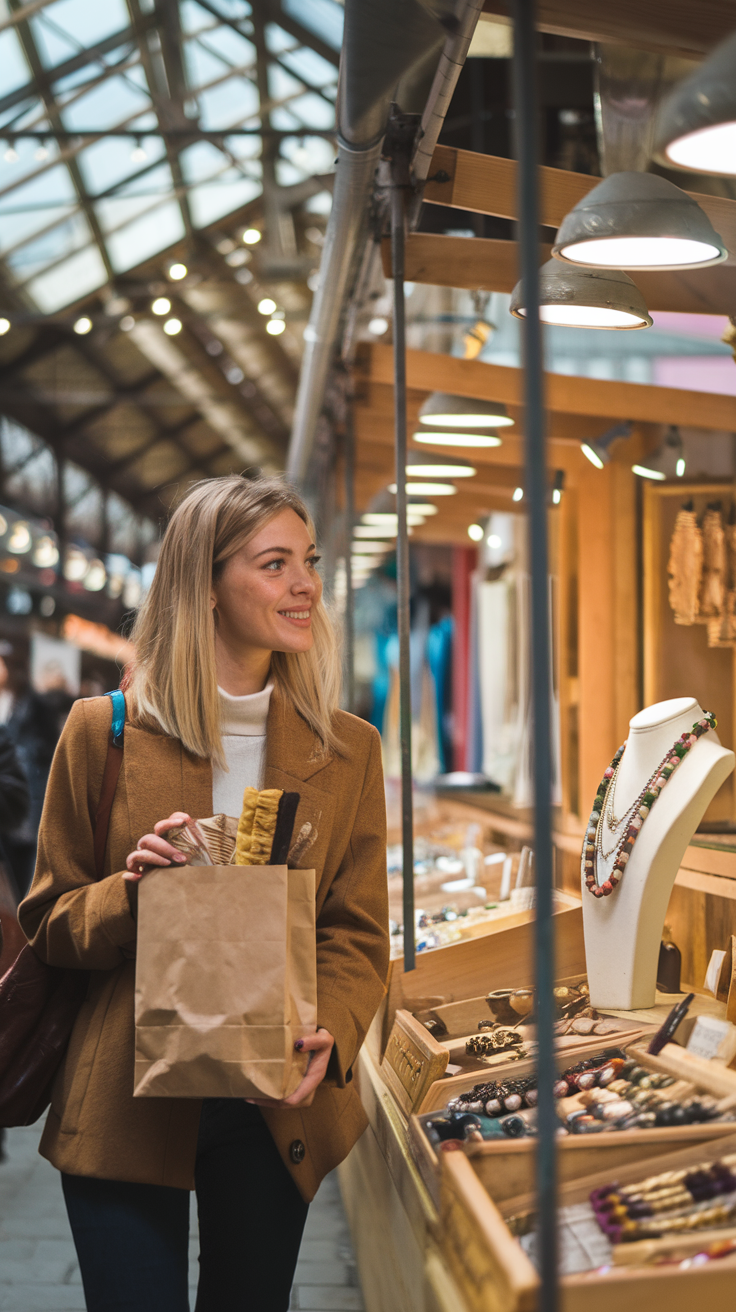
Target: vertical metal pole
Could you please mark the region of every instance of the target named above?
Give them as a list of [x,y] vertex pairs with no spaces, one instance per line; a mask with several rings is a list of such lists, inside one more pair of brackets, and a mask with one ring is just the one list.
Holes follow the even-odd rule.
[[344,458],[344,474],[346,555],[345,559],[346,577],[346,597],[344,627],[346,696],[347,710],[354,714],[355,704],[355,629],[354,606],[355,598],[352,574],[352,544],[355,521],[355,458],[354,415],[352,389],[349,383],[346,392]]
[[408,155],[397,150],[391,166],[391,240],[394,304],[393,330],[394,346],[394,379],[397,530],[397,582],[400,704],[399,723],[401,754],[401,788],[403,877],[404,970],[409,972],[415,968],[413,806],[412,783],[411,735],[410,622],[410,588],[406,482],[407,447],[404,265],[406,197],[408,182]]
[[519,185],[518,205],[521,266],[526,315],[524,321],[524,372],[526,499],[528,507],[531,593],[532,680],[534,761],[536,904],[536,966],[538,1061],[538,1142],[537,1165],[540,1287],[539,1312],[555,1312],[558,1300],[556,1188],[556,1117],[553,1093],[555,1062],[553,1029],[554,1017],[553,863],[551,798],[552,768],[550,696],[551,680],[548,574],[546,451],[541,323],[539,317],[539,276],[538,125],[536,74],[535,0],[512,0],[514,27],[514,99]]

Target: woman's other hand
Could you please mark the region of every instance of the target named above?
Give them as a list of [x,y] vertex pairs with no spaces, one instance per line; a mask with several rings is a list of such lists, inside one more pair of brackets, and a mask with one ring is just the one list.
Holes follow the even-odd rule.
[[320,1027],[314,1035],[304,1037],[296,1042],[295,1047],[299,1052],[308,1052],[310,1056],[307,1071],[299,1086],[289,1098],[282,1100],[256,1099],[245,1099],[249,1103],[274,1109],[281,1108],[288,1109],[311,1106],[317,1088],[326,1075],[331,1052],[335,1041],[326,1029]]
[[138,882],[148,870],[157,867],[167,867],[173,865],[184,865],[188,858],[162,836],[176,826],[191,823],[191,818],[187,813],[175,812],[168,818],[157,823],[154,827],[154,832],[141,837],[135,850],[129,854],[126,860],[127,873],[123,875],[124,879],[133,882]]

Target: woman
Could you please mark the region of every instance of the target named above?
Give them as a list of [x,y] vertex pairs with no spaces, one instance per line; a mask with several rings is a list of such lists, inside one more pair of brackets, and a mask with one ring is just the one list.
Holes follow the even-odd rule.
[[[188,1190],[196,1187],[200,1230],[200,1276],[196,1312],[285,1311],[308,1206],[321,1178],[347,1154],[367,1123],[352,1081],[352,1066],[384,991],[388,960],[385,813],[379,737],[370,726],[336,709],[339,679],[335,641],[322,601],[312,523],[299,496],[276,480],[246,481],[234,475],[197,484],[174,513],[163,541],[155,579],[133,629],[138,658],[127,683],[124,759],[110,820],[104,877],[95,883],[92,820],[98,801],[112,717],[107,697],[75,703],[53,763],[40,833],[35,882],[19,916],[36,952],[50,964],[91,970],[90,985],[54,1088],[40,1150],[60,1171],[90,1312],[183,1312],[187,1307]],[[302,1044],[312,1054],[305,1078],[290,1099],[258,1106],[239,1100],[133,1099],[134,991],[137,881],[153,868],[186,860],[165,838],[173,823],[223,813],[239,816],[245,785],[279,787],[301,794],[294,830],[300,847],[294,863],[317,870],[318,1030]]]

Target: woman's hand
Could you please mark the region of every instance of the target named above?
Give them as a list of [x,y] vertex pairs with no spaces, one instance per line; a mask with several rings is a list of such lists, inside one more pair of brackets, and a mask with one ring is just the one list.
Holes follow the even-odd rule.
[[319,1028],[315,1034],[298,1040],[295,1045],[296,1050],[311,1054],[307,1071],[299,1086],[289,1098],[282,1100],[258,1099],[245,1099],[249,1103],[274,1109],[282,1108],[287,1109],[311,1106],[317,1088],[325,1077],[334,1042],[333,1036],[324,1028]]
[[167,842],[163,835],[176,826],[191,823],[191,817],[185,813],[175,812],[168,818],[157,823],[154,827],[154,832],[141,837],[136,848],[126,859],[127,874],[122,877],[130,882],[138,882],[150,868],[185,864],[187,860],[186,855]]

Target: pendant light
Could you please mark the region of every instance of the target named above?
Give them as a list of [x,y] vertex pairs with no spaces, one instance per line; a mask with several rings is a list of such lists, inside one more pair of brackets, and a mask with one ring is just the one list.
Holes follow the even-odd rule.
[[678,427],[670,426],[658,448],[640,464],[631,465],[632,471],[640,477],[656,481],[664,481],[668,478],[683,478],[686,470],[686,461],[683,441]]
[[663,177],[649,173],[621,172],[610,175],[591,191],[563,218],[551,252],[556,259],[574,264],[612,269],[634,268],[656,270],[703,267],[723,262],[728,256],[727,248],[713,228],[707,215],[688,194]]
[[446,457],[437,457],[433,459],[427,454],[410,450],[407,454],[406,474],[408,478],[415,479],[419,478],[440,479],[473,477],[477,472],[476,468],[461,459]]
[[427,429],[415,431],[412,435],[413,440],[424,445],[431,445],[452,446],[473,449],[485,449],[502,445],[502,440],[499,436],[489,433],[471,433],[464,430],[448,431],[434,431]]
[[[541,268],[539,276],[540,318],[544,324],[582,328],[630,330],[650,327],[653,322],[641,293],[627,273],[617,269],[585,269],[552,259]],[[512,294],[509,311],[520,320],[526,317],[522,282],[518,282]]]
[[666,165],[702,173],[730,176],[736,175],[736,32],[722,42],[694,72],[675,87],[662,103],[656,123],[654,142],[655,156]]
[[492,429],[514,425],[514,420],[509,417],[505,405],[441,392],[433,392],[424,402],[419,411],[419,423],[435,428],[464,429]]

